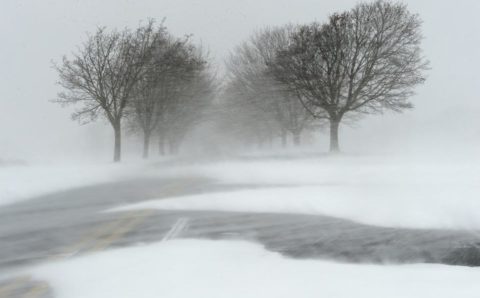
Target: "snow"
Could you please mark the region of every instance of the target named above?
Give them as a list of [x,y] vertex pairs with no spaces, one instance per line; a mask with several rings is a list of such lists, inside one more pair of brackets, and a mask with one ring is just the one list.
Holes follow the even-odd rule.
[[135,165],[131,164],[124,165],[108,164],[66,164],[62,165],[54,164],[48,165],[33,165],[29,166],[25,165],[11,166],[0,167],[0,205],[5,205],[14,203],[46,194],[71,188],[109,182],[114,181],[128,177],[137,173],[142,166],[139,164]]
[[235,162],[220,162],[207,164],[197,167],[192,167],[188,170],[207,175],[226,183],[270,184],[297,185],[320,184],[348,184],[390,185],[394,184],[403,185],[437,185],[445,183],[449,185],[457,184],[474,185],[480,185],[480,158],[473,159],[437,156],[432,157],[426,156],[411,157],[405,156],[358,156],[340,155],[338,156],[331,156],[304,158],[255,159]]
[[368,224],[391,227],[480,229],[480,160],[461,157],[425,157],[417,158],[377,156],[352,156],[344,155],[335,157],[319,156],[300,158],[296,156],[273,158],[251,156],[242,160],[198,163],[193,165],[152,163],[95,164],[18,166],[0,167],[0,206],[65,189],[132,178],[153,177],[181,177],[202,176],[211,178],[221,184],[253,185],[257,188],[224,193],[202,194],[156,201],[154,197],[146,202],[130,206],[121,206],[118,210],[145,208],[294,213],[327,215],[349,219]]
[[480,290],[480,269],[474,268],[427,264],[417,265],[366,265],[346,264],[312,260],[292,260],[266,250],[257,244],[237,241],[175,240],[144,246],[120,249],[85,256],[60,262],[48,264],[29,270],[35,279],[47,281],[58,298],[76,298],[133,297],[140,298],[155,297],[176,298],[199,297],[219,298],[272,297],[278,298],[309,297],[349,298],[356,297],[380,298],[429,297],[443,298],[460,297],[464,298],[477,297]]
[[467,162],[440,162],[425,160],[419,161],[400,159],[338,157],[303,160],[279,160],[209,164],[183,169],[184,172],[206,175],[217,180],[221,183],[236,184],[252,184],[265,187],[224,193],[203,194],[160,200],[151,200],[133,205],[119,207],[111,211],[151,208],[183,210],[209,210],[316,214],[326,215],[344,218],[367,224],[391,227],[426,228],[480,229],[480,164],[473,161]]

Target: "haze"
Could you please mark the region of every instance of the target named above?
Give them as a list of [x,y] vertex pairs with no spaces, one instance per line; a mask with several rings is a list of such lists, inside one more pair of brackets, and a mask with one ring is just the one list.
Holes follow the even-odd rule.
[[[4,0],[1,5],[0,16],[2,43],[0,59],[0,102],[3,114],[0,118],[0,158],[7,160],[12,159],[30,161],[84,159],[109,160],[113,139],[109,127],[101,121],[82,126],[70,120],[71,108],[63,108],[50,102],[60,89],[56,84],[57,75],[51,66],[51,61],[59,61],[63,55],[72,52],[84,39],[87,32],[93,32],[98,26],[117,27],[135,26],[147,18],[166,19],[165,24],[175,35],[191,34],[208,49],[221,78],[224,71],[223,63],[231,50],[255,30],[264,26],[325,20],[328,14],[352,7],[358,1],[216,1],[212,0],[202,1],[76,1],[72,0],[44,1],[22,1]],[[474,0],[450,1],[406,1],[411,11],[418,13],[424,21],[423,32],[425,38],[423,45],[425,56],[432,62],[426,83],[416,89],[417,94],[412,100],[416,108],[401,114],[388,113],[384,115],[368,117],[356,123],[351,127],[343,126],[341,131],[343,151],[351,153],[357,152],[380,153],[388,152],[442,154],[454,152],[461,154],[478,152],[480,135],[480,105],[479,72],[480,20],[476,14],[480,9],[480,4]],[[327,133],[318,133],[318,151],[326,151],[328,143]],[[129,140],[126,146],[133,157],[138,149],[135,140]]]
[[[405,0],[399,3],[379,0],[264,0],[0,0],[0,267],[0,298],[225,298],[368,298],[479,298],[480,287],[480,0]],[[76,108],[83,107],[88,117],[98,112],[97,121],[82,125],[70,118]],[[77,103],[63,108],[57,100]],[[329,19],[333,12],[349,12]]]

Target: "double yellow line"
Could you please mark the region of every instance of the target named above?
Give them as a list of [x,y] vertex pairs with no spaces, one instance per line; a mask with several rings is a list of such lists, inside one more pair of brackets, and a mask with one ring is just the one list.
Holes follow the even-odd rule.
[[[149,216],[153,214],[154,210],[142,210],[135,213],[129,212],[119,219],[103,225],[92,232],[87,233],[82,239],[73,245],[65,248],[61,254],[46,259],[51,261],[64,259],[80,253],[86,253],[102,251],[144,222]],[[19,277],[14,279],[6,285],[0,287],[0,298],[14,298],[12,295],[22,287],[30,289],[20,297],[24,298],[39,298],[48,292],[48,285],[44,282],[37,282],[28,277]]]
[[30,282],[30,279],[26,277],[19,277],[12,280],[12,281],[1,287],[0,288],[0,298],[6,298],[10,297],[9,295],[15,291],[20,288],[21,285]]
[[41,297],[45,294],[46,294],[49,288],[48,284],[44,282],[37,282],[28,292],[23,295],[23,297]]
[[[63,249],[64,252],[58,255],[47,258],[49,261],[60,260],[82,253],[97,252],[105,249],[129,232],[133,230],[146,220],[149,216],[153,214],[154,210],[140,210],[142,211],[129,212],[119,219],[103,225],[92,232],[88,233],[79,241],[72,245]],[[0,298],[15,298],[10,296],[22,287],[29,288],[28,292],[21,296],[23,298],[39,298],[48,292],[48,285],[44,282],[33,281],[30,277],[19,277],[14,279],[6,285],[0,287]],[[163,190],[164,197],[174,196],[180,190],[184,187],[186,181],[181,181],[165,186]]]
[[32,298],[36,298],[41,297],[48,292],[49,287],[47,283],[40,281],[36,281],[27,276],[23,276],[14,279],[5,285],[0,288],[0,298],[14,298],[14,293],[18,291],[23,291],[23,288],[27,290],[19,297]]
[[129,212],[119,219],[108,223],[102,226],[90,233],[88,233],[79,241],[73,245],[64,249],[65,253],[51,258],[52,260],[65,258],[67,256],[75,255],[81,252],[87,253],[91,252],[95,252],[103,250],[125,235],[127,233],[132,230],[148,218],[154,211],[152,210],[142,210],[135,213]]
[[130,231],[134,229],[143,222],[151,215],[153,214],[154,210],[143,210],[138,212],[136,216],[130,217],[122,225],[122,223],[117,226],[112,233],[109,233],[108,237],[105,238],[97,242],[91,250],[94,252],[103,250],[119,239],[120,239],[126,234]]

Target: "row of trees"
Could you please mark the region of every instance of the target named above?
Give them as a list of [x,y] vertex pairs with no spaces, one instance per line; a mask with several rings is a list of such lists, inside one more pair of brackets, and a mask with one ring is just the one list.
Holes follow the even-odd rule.
[[[227,101],[238,101],[234,106],[250,116],[239,120],[250,124],[261,121],[253,130],[260,133],[269,129],[255,129],[260,127],[275,124],[281,132],[289,131],[298,137],[302,130],[311,126],[314,118],[319,121],[328,120],[330,129],[330,152],[339,151],[338,131],[341,121],[347,117],[356,119],[365,114],[380,113],[386,110],[400,111],[413,107],[408,99],[413,93],[414,87],[425,81],[424,72],[428,67],[428,62],[422,55],[420,45],[422,38],[420,30],[421,21],[418,15],[410,13],[404,4],[379,1],[368,4],[360,4],[351,10],[331,15],[326,23],[314,23],[296,26],[290,25],[262,30],[236,49],[228,63],[230,75],[226,90]],[[246,130],[253,129],[245,125]]]
[[236,48],[227,62],[228,80],[223,91],[224,110],[228,111],[226,120],[231,124],[223,127],[230,127],[230,133],[243,139],[247,142],[261,144],[279,136],[284,147],[287,143],[288,135],[292,136],[293,144],[300,145],[302,131],[313,128],[318,122],[304,107],[302,102],[298,100],[298,94],[277,80],[270,74],[268,65],[274,62],[277,51],[288,46],[290,36],[295,29],[292,25],[279,28],[262,30]]
[[160,153],[167,145],[171,152],[176,152],[188,131],[204,118],[203,113],[208,110],[210,119],[215,119],[220,130],[236,139],[259,144],[279,138],[285,146],[289,136],[295,144],[300,144],[302,133],[329,123],[331,152],[339,151],[338,127],[345,118],[357,119],[364,115],[391,110],[399,112],[413,107],[409,100],[416,86],[425,81],[424,73],[429,64],[421,52],[421,21],[418,15],[410,13],[404,4],[379,1],[359,5],[348,11],[332,14],[324,24],[316,22],[302,25],[289,25],[264,29],[259,31],[233,51],[226,64],[227,74],[221,93],[221,101],[213,104],[218,85],[211,74],[204,54],[201,49],[193,45],[188,37],[178,38],[171,35],[162,24],[158,26],[152,21],[140,26],[136,30],[110,31],[102,28],[88,38],[70,58],[65,57],[60,65],[56,66],[64,92],[59,94],[58,101],[63,104],[82,103],[72,117],[85,121],[95,120],[99,116],[104,116],[112,126],[115,136],[114,161],[121,160],[121,123],[125,117],[131,130],[142,134],[144,142],[143,156],[148,157],[151,137],[157,135]]
[[209,70],[205,55],[201,49],[192,44],[189,37],[177,38],[171,35],[162,24],[156,26],[152,20],[134,30],[126,29],[122,31],[99,29],[84,42],[71,57],[64,57],[61,64],[55,65],[60,77],[59,83],[65,90],[59,94],[57,101],[63,104],[81,104],[72,116],[84,123],[95,120],[100,116],[108,120],[114,132],[114,162],[121,159],[122,120],[127,119],[127,123],[133,132],[142,132],[144,142],[143,156],[148,158],[151,136],[157,134],[159,141],[159,152],[164,153],[164,146],[168,145],[172,152],[176,152],[187,131],[194,125],[209,102],[214,91],[214,82]]

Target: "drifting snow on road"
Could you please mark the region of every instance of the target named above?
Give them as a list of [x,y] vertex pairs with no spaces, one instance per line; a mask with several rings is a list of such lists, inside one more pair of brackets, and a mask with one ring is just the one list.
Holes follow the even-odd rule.
[[57,295],[62,298],[97,298],[114,297],[118,298],[189,297],[231,298],[258,297],[272,297],[283,298],[300,297],[311,298],[324,297],[347,298],[387,297],[391,298],[420,297],[452,298],[450,297],[477,298],[480,291],[480,270],[464,267],[456,267],[441,265],[404,265],[400,266],[388,265],[354,265],[311,260],[303,261],[289,259],[267,251],[257,244],[245,242],[225,241],[173,240],[167,242],[139,247],[120,249],[38,267],[30,271],[35,278],[48,281]]
[[480,164],[474,161],[457,163],[451,163],[432,160],[419,162],[402,158],[398,160],[378,157],[335,157],[311,159],[252,161],[215,163],[183,168],[175,173],[204,175],[226,184],[240,184],[257,186],[253,189],[210,194],[200,194],[176,198],[156,200],[152,198],[146,201],[109,210],[116,211],[142,209],[185,210],[210,210],[248,212],[313,214],[333,216],[367,224],[388,227],[443,229],[463,229],[480,230],[480,201],[478,197],[480,190]]
[[[414,167],[410,164],[389,159],[371,158],[320,158],[274,159],[205,163],[187,166],[154,164],[140,166],[134,171],[118,171],[116,175],[133,175],[135,179],[90,186],[44,196],[35,200],[3,207],[2,237],[11,241],[0,249],[0,260],[10,266],[25,264],[31,268],[21,270],[20,275],[28,278],[25,288],[42,289],[60,298],[93,297],[271,297],[427,297],[477,297],[479,289],[475,281],[480,277],[480,269],[439,264],[475,265],[475,246],[478,241],[478,203],[475,195],[478,191],[478,164],[416,163]],[[75,246],[79,243],[85,248],[66,255],[62,248]],[[8,279],[0,282],[0,290],[16,283]]]

